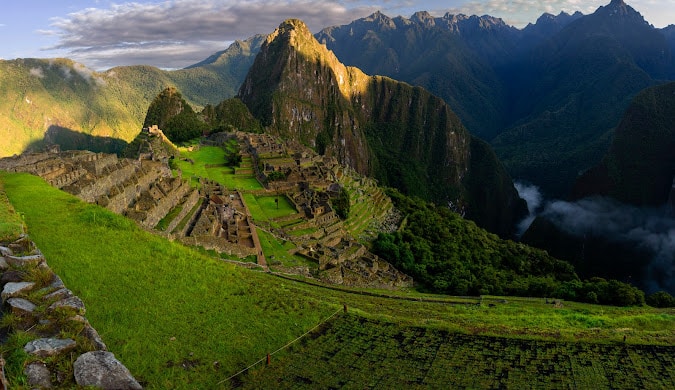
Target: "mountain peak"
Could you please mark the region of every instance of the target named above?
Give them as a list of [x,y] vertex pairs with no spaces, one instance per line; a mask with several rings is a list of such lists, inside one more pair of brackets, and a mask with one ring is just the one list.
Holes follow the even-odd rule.
[[608,5],[599,7],[596,11],[594,15],[600,15],[607,18],[611,18],[619,20],[629,21],[640,24],[648,24],[640,13],[627,4],[622,0],[612,0]]

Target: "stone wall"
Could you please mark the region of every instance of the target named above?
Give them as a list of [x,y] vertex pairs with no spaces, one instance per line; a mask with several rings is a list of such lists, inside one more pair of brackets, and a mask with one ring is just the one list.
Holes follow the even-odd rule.
[[152,184],[156,182],[163,173],[162,169],[155,164],[144,162],[136,173],[122,183],[114,190],[111,188],[109,196],[109,203],[106,207],[112,211],[119,214],[123,214],[126,209],[139,197],[141,193],[149,189]]
[[178,185],[174,188],[172,187],[168,193],[158,199],[155,205],[152,209],[148,210],[146,219],[142,223],[143,226],[150,228],[154,228],[160,220],[166,216],[176,205],[178,205],[191,189],[190,185],[188,183],[177,178],[178,179],[171,179],[177,181]]
[[[51,270],[42,254],[26,235],[12,242],[0,242],[0,281],[3,316],[12,315],[11,320],[2,322],[9,324],[10,332],[23,331],[33,339],[22,348],[30,356],[29,363],[24,368],[28,388],[60,388],[89,387],[113,389],[142,389],[140,385],[125,366],[113,356],[97,332],[85,317],[86,310],[83,301],[66,288],[62,280]],[[1,383],[5,385],[6,379],[2,369]]]
[[200,196],[199,192],[196,190],[192,190],[186,198],[182,205],[182,209],[180,213],[170,222],[166,230],[168,232],[172,232],[194,207],[198,203]]
[[131,163],[127,160],[124,160],[124,162],[118,163],[105,175],[100,176],[95,180],[85,187],[81,188],[78,197],[87,202],[91,203],[95,203],[98,198],[109,193],[111,188],[119,185],[123,183],[131,177],[139,167],[135,164]]

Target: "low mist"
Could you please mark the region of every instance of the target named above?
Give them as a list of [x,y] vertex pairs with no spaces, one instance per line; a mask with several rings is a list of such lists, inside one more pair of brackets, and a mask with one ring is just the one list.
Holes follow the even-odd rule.
[[519,225],[520,235],[526,230],[536,216],[541,216],[555,224],[558,229],[574,236],[582,238],[586,236],[601,237],[610,241],[629,245],[650,254],[650,259],[644,274],[639,276],[648,293],[664,290],[672,294],[675,293],[675,218],[671,217],[667,207],[655,208],[637,207],[620,203],[612,198],[596,197],[586,198],[573,202],[556,200],[544,202],[537,186],[519,184],[515,187],[527,202],[530,213]]

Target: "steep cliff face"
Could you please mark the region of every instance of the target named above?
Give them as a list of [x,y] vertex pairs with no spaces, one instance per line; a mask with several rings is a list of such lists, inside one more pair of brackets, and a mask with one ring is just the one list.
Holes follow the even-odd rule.
[[[515,220],[524,210],[524,205],[518,196],[507,174],[491,152],[487,154],[484,148],[471,148],[472,137],[444,101],[423,89],[380,76],[367,76],[357,68],[344,66],[335,56],[315,39],[304,23],[298,20],[288,20],[267,38],[239,92],[240,98],[269,131],[281,136],[298,140],[313,147],[320,153],[337,157],[340,162],[352,167],[362,174],[374,176],[384,185],[397,187],[405,192],[442,204],[450,203],[465,212],[480,225],[500,234],[508,235]],[[483,180],[477,175],[469,179],[467,175],[478,160],[483,166],[487,159],[494,170],[489,173],[500,178]],[[486,206],[499,208],[500,213],[482,213]]]
[[354,91],[367,86],[370,79],[356,68],[348,68],[341,64],[333,54],[318,44],[304,23],[298,20],[285,21],[263,44],[261,50],[240,89],[239,96],[255,116],[272,131],[280,135],[298,140],[303,143],[316,148],[319,152],[337,156],[341,162],[351,166],[364,175],[369,172],[369,153],[362,129],[359,125],[362,120],[353,109],[350,101]]
[[639,93],[632,101],[615,131],[614,140],[607,154],[599,165],[589,170],[577,180],[573,193],[574,199],[592,195],[601,195],[610,196],[622,202],[638,206],[660,206],[668,201],[675,175],[675,116],[675,81],[660,86],[648,88]]

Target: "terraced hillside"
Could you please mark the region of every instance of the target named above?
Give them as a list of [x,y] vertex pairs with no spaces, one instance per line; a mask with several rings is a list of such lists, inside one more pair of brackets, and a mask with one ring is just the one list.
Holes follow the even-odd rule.
[[[238,385],[313,386],[336,383],[364,389],[386,383],[396,366],[413,381],[430,384],[453,380],[463,383],[508,384],[527,376],[563,386],[583,377],[595,380],[605,373],[607,387],[640,384],[646,388],[673,387],[672,360],[675,337],[675,311],[646,308],[617,308],[568,302],[555,306],[538,300],[457,298],[402,292],[326,288],[233,266],[139,229],[135,224],[96,205],[87,204],[31,175],[2,173],[0,177],[10,202],[24,219],[30,234],[51,267],[86,304],[88,321],[99,331],[109,348],[147,389],[218,388]],[[260,372],[245,372],[232,379],[227,379],[280,348],[272,357],[272,366]],[[25,362],[15,350],[1,350],[10,365],[22,367]],[[471,377],[452,370],[459,362],[475,356],[474,364],[464,368],[475,376]],[[553,382],[566,370],[575,376],[565,382]],[[13,385],[22,383],[21,368],[10,380]],[[374,369],[367,379],[364,371],[368,362]],[[282,347],[299,338],[290,352]],[[326,323],[302,338],[308,330]],[[438,358],[429,357],[436,347]],[[348,305],[348,314],[343,314],[343,305]],[[505,368],[512,368],[505,378]]]
[[242,388],[353,388],[368,389],[391,388],[423,389],[434,388],[541,388],[552,389],[575,388],[624,388],[663,389],[671,387],[675,382],[675,349],[671,346],[656,346],[562,342],[468,335],[431,327],[411,326],[400,326],[394,323],[369,319],[358,315],[340,315],[278,357],[270,366],[262,367],[234,383],[243,384]]

